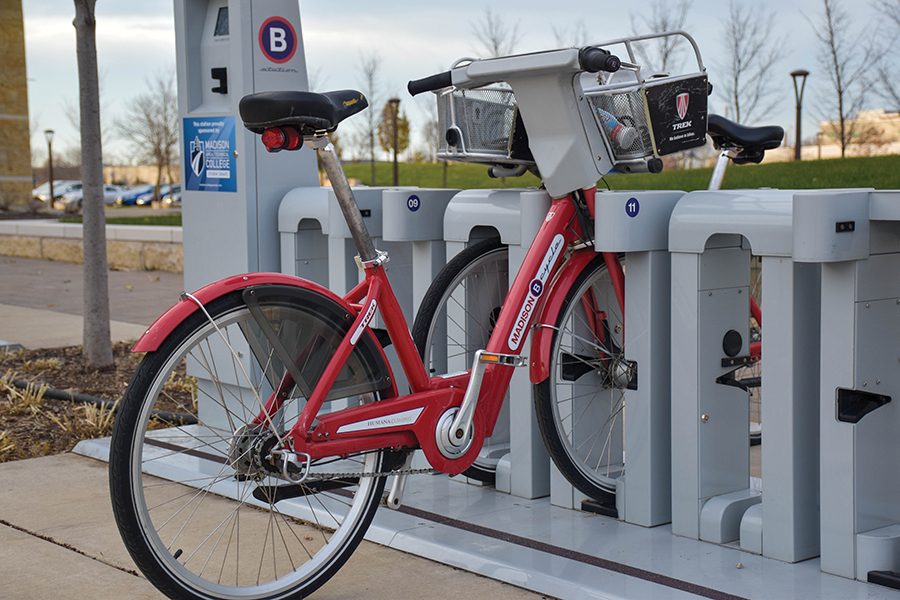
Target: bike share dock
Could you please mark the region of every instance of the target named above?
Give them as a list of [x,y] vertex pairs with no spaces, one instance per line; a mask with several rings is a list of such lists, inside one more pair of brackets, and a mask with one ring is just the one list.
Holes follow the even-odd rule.
[[[628,468],[616,481],[616,518],[579,510],[582,498],[550,464],[536,422],[528,371],[518,369],[509,388],[508,403],[486,452],[497,460],[497,487],[465,485],[444,475],[410,475],[400,510],[379,509],[365,537],[372,541],[546,594],[561,598],[899,599],[900,591],[858,580],[893,581],[900,570],[900,417],[900,355],[900,192],[767,190],[719,193],[607,192],[596,194],[596,250],[624,255],[627,272],[624,324],[625,358],[636,364],[636,387],[625,391],[624,432],[609,445]],[[329,189],[319,188],[312,152],[270,154],[237,120],[239,98],[252,92],[308,89],[297,2],[278,0],[261,3],[177,0],[175,13],[179,98],[186,158],[206,147],[228,161],[227,180],[212,182],[186,164],[185,203],[185,284],[190,290],[222,276],[251,271],[279,271],[313,279],[343,295],[360,280],[351,237]],[[495,278],[507,289],[549,208],[550,194],[540,190],[434,190],[359,188],[356,196],[376,245],[390,254],[391,279],[408,322],[438,269],[467,245],[498,234],[510,256]],[[589,187],[614,166],[645,156],[644,141],[636,138],[637,154],[610,156],[596,114],[645,90],[627,86],[572,93],[572,79],[550,71],[516,79],[524,118],[544,106],[567,107],[527,126],[551,194]],[[217,477],[228,464],[230,446],[218,433],[229,424],[206,420],[211,401],[202,400],[197,412],[209,424],[147,430],[143,469],[147,474],[264,508],[271,506],[249,493],[255,482],[237,476]],[[748,321],[750,248],[763,259],[764,414],[763,493],[749,485],[748,395],[728,375],[751,354]],[[337,494],[279,500],[280,512],[316,524],[347,509]],[[245,347],[237,348],[238,365],[261,395],[270,393]],[[80,442],[74,452],[107,461],[109,438]],[[696,48],[699,72],[688,73],[700,92],[690,106],[705,114],[706,76]],[[239,405],[245,400],[236,368],[233,379],[215,376]],[[510,134],[489,162],[516,164]],[[491,109],[513,112],[509,91],[495,89]],[[576,420],[576,435],[590,435],[603,414]],[[408,574],[400,561],[375,586]],[[281,27],[274,46],[261,34],[275,23]],[[570,133],[571,145],[553,146],[561,131]],[[216,339],[208,354],[225,350]],[[213,383],[198,375],[199,388]],[[664,90],[656,79],[649,92]]]
[[[859,581],[874,571],[897,571],[896,547],[900,493],[895,479],[883,475],[900,469],[893,433],[899,426],[895,403],[882,401],[900,391],[895,355],[900,323],[900,290],[895,289],[900,263],[898,193],[846,190],[831,192],[729,192],[732,202],[752,202],[779,234],[766,241],[749,229],[746,239],[755,251],[786,267],[770,269],[763,289],[786,296],[781,305],[769,294],[765,338],[780,321],[786,344],[798,328],[778,320],[797,313],[796,289],[790,282],[821,268],[821,295],[808,301],[822,305],[821,342],[808,350],[822,356],[821,375],[809,384],[823,389],[820,406],[800,404],[806,412],[818,409],[813,419],[767,418],[764,445],[790,453],[764,463],[762,503],[762,522],[777,522],[787,537],[808,531],[810,521],[799,508],[792,513],[779,508],[789,468],[810,450],[810,437],[779,438],[784,432],[822,425],[818,457],[812,466],[801,461],[803,477],[821,471],[821,556],[793,563],[774,559],[763,528],[763,555],[732,540],[712,544],[681,533],[679,509],[698,525],[706,505],[696,496],[689,514],[675,493],[697,477],[692,461],[676,463],[690,437],[677,427],[685,418],[704,426],[698,415],[679,415],[677,359],[693,342],[688,337],[673,350],[672,461],[673,523],[648,528],[624,520],[665,519],[667,449],[663,443],[629,461],[623,520],[555,506],[550,497],[528,499],[480,486],[462,485],[443,475],[410,477],[401,510],[379,510],[366,539],[561,598],[755,598],[900,599],[900,591]],[[633,302],[664,303],[669,246],[680,249],[677,222],[708,201],[729,202],[722,195],[663,192],[598,193],[597,209],[614,223],[617,211],[624,215],[616,231],[597,231],[609,236],[596,249],[626,253]],[[723,327],[746,327],[745,273],[749,259],[743,232],[718,225],[712,228],[727,235],[717,243],[713,230],[687,251],[672,254],[673,305],[723,295],[721,312],[734,320],[697,325],[715,338],[703,355],[720,370]],[[751,496],[743,454],[747,439],[746,399],[736,394],[717,401],[717,416],[729,401],[737,405],[728,434],[711,437],[720,442],[736,437],[734,453],[719,449],[736,473],[718,470],[744,486],[736,491],[743,497]],[[658,349],[667,340],[665,310],[650,311],[626,322],[633,360],[664,360]],[[628,401],[650,416],[646,423],[629,423],[625,444],[666,426],[665,376]],[[190,473],[218,471],[219,466],[195,455],[163,456],[153,467],[155,474],[180,480]],[[79,443],[77,453],[105,460],[108,440]],[[789,394],[769,403],[767,414],[785,412],[803,399]],[[284,502],[284,513],[309,518],[307,503],[297,499]],[[645,221],[625,214],[627,201],[638,198]],[[793,498],[813,495],[803,478]],[[225,483],[215,492],[234,498],[237,491]],[[679,283],[678,270],[692,268],[695,276]],[[705,265],[726,282],[717,282],[698,270]],[[709,261],[710,252],[720,252],[725,264]],[[716,392],[741,392],[736,388],[715,384]],[[675,209],[670,236],[664,226]],[[679,329],[673,312],[673,340]],[[688,295],[683,285],[698,283]],[[640,500],[649,508],[629,508]]]

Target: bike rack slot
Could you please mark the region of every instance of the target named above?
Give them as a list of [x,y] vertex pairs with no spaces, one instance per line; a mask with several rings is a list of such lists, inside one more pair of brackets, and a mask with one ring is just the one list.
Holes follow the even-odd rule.
[[[444,237],[448,261],[470,244],[496,233],[509,250],[508,285],[511,285],[522,262],[549,209],[551,197],[545,191],[532,189],[463,190],[449,202],[444,218]],[[550,460],[545,449],[533,412],[532,387],[527,369],[516,369],[511,380],[508,395],[500,414],[492,436],[482,451],[482,456],[497,457],[496,490],[527,498],[538,498],[550,494]],[[463,357],[458,357],[459,363],[447,367],[452,371],[467,370],[470,366]],[[523,343],[523,348],[530,348],[530,334]],[[515,398],[517,402],[508,402],[509,398]],[[477,297],[470,300],[478,302]]]
[[[803,242],[803,260],[822,265],[822,301],[820,405],[821,471],[821,569],[830,574],[896,587],[900,565],[900,480],[894,474],[900,471],[900,407],[890,399],[900,396],[900,367],[897,342],[900,333],[900,191],[849,190],[837,195],[813,190],[798,196],[795,206],[798,229],[794,240]],[[853,231],[838,231],[834,223],[855,222]]]
[[[624,392],[626,411],[623,451],[627,457],[625,474],[617,483],[616,503],[618,517],[627,522],[650,527],[670,522],[671,517],[670,386],[669,356],[671,352],[670,333],[670,262],[668,250],[669,222],[673,209],[685,193],[680,191],[617,191],[597,193],[595,200],[596,219],[595,248],[597,252],[623,253],[627,271],[625,281],[625,355],[634,368],[635,377]],[[556,496],[577,499],[576,492],[561,478],[554,480]],[[587,507],[582,501],[573,506]]]
[[[720,544],[739,542],[741,549],[792,563],[819,555],[818,412],[819,266],[797,262],[795,236],[795,192],[776,190],[692,192],[682,198],[672,215],[669,244],[672,255],[672,465],[680,475],[672,480],[672,533]],[[764,345],[760,386],[766,443],[761,446],[763,492],[751,481],[748,436],[750,387],[735,375],[739,367],[750,365],[749,342],[750,251],[762,260],[762,337]]]

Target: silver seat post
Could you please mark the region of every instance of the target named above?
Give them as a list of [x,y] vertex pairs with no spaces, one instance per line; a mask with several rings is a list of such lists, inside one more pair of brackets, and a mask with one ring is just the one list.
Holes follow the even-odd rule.
[[359,253],[360,260],[364,263],[374,260],[378,255],[350,186],[340,160],[327,134],[323,132],[308,142],[315,148],[327,175]]
[[720,190],[729,162],[736,154],[732,149],[723,149],[718,158],[713,171],[708,188],[708,190]]

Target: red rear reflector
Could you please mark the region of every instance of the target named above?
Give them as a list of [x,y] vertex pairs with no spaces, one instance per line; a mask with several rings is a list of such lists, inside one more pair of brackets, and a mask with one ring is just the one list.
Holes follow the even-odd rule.
[[285,145],[285,149],[290,150],[297,150],[301,146],[303,141],[302,137],[296,129],[292,127],[286,127],[282,129],[287,134],[287,140]]
[[265,130],[262,135],[262,141],[264,145],[269,152],[274,152],[283,149],[287,140],[283,131],[279,128],[271,128]]

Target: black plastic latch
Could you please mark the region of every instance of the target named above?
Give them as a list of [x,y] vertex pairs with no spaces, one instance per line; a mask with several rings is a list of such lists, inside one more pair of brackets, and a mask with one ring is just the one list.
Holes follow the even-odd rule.
[[880,585],[895,589],[900,589],[900,574],[889,571],[868,571],[867,578],[868,582],[871,583]]
[[840,388],[837,388],[836,401],[836,417],[838,421],[850,423],[858,423],[863,417],[890,402],[892,397],[865,391]]
[[753,362],[752,356],[742,356],[726,357],[721,359],[721,367],[724,368],[739,367],[750,366]]
[[211,68],[211,75],[212,79],[218,82],[218,86],[211,88],[212,93],[227,94],[228,92],[227,77],[227,68],[223,67]]
[[836,222],[835,227],[836,233],[851,232],[855,232],[855,221],[846,221],[844,222]]

